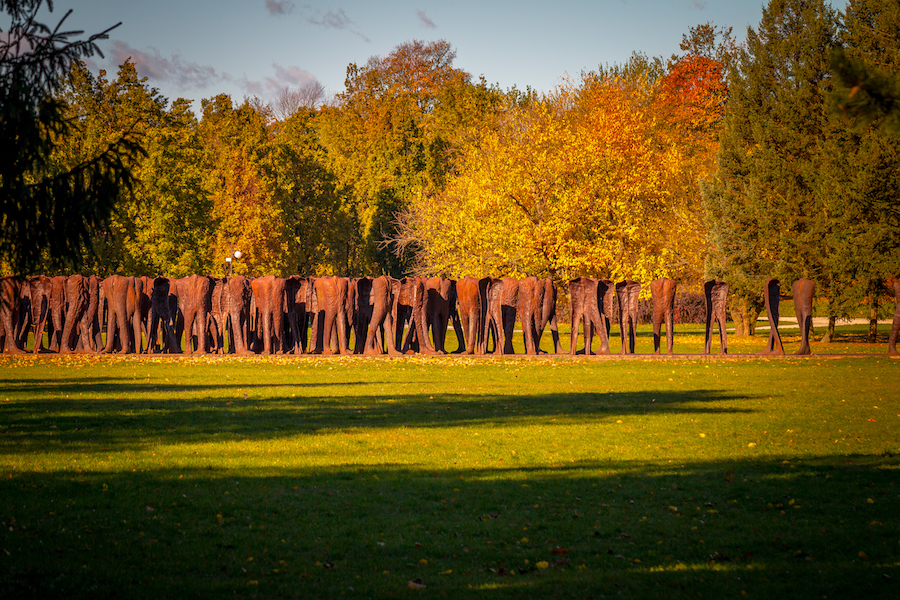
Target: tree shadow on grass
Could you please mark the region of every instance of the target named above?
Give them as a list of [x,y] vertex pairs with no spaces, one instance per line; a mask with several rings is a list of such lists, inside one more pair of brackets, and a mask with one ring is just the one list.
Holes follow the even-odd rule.
[[216,468],[160,469],[132,472],[80,473],[73,469],[54,473],[17,472],[0,480],[2,528],[0,566],[0,587],[8,597],[132,598],[245,596],[280,597],[384,597],[409,595],[408,582],[417,579],[433,595],[500,598],[617,596],[649,598],[748,597],[810,598],[833,597],[893,597],[900,572],[897,521],[900,487],[895,475],[900,462],[896,457],[847,455],[785,460],[769,457],[670,464],[664,461],[584,461],[563,467],[422,470],[413,468],[361,465],[320,468],[281,468],[275,464],[248,472]]
[[[199,443],[237,436],[254,440],[277,439],[334,430],[392,428],[400,427],[437,428],[510,423],[552,417],[585,423],[630,415],[671,414],[747,414],[754,410],[733,406],[750,398],[709,388],[682,392],[667,391],[541,394],[537,395],[446,394],[410,393],[411,389],[421,389],[422,381],[390,385],[397,392],[336,397],[329,392],[334,384],[299,384],[297,389],[321,386],[322,395],[287,396],[278,386],[217,385],[210,396],[187,398],[201,386],[174,384],[61,381],[28,388],[38,396],[22,402],[0,404],[0,453],[13,454],[36,450],[138,449],[151,444]],[[254,387],[273,390],[272,394],[247,395],[244,390]]]

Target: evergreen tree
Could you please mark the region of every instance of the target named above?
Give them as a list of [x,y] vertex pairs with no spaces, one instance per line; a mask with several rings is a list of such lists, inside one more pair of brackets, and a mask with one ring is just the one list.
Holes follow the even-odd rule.
[[837,47],[831,59],[837,81],[834,99],[837,108],[849,116],[859,119],[862,125],[876,124],[895,134],[900,133],[900,85],[898,37],[900,33],[900,4],[890,0],[855,0],[849,3],[845,12],[844,47]]
[[89,245],[94,233],[107,222],[121,189],[131,187],[133,180],[129,166],[131,159],[142,151],[131,131],[125,131],[75,164],[56,164],[51,158],[59,143],[71,131],[72,123],[66,119],[66,105],[57,97],[74,62],[100,52],[96,42],[105,38],[112,28],[81,40],[82,31],[66,31],[63,27],[67,15],[52,29],[36,19],[45,6],[52,11],[52,3],[41,0],[0,0],[0,9],[10,17],[10,23],[0,37],[0,261],[6,269],[21,273],[36,270],[46,257],[71,264],[81,261],[83,248]]
[[[820,192],[826,200],[826,209],[833,221],[826,238],[829,252],[826,256],[826,268],[837,283],[830,298],[832,315],[845,316],[856,310],[862,299],[866,298],[872,320],[877,322],[883,280],[900,269],[900,138],[889,113],[879,117],[877,113],[868,113],[861,120],[839,108],[848,92],[838,84],[832,96],[839,113],[847,117],[842,122],[844,133],[839,143],[827,147],[822,160],[827,167],[820,170]],[[900,6],[894,0],[856,0],[848,5],[843,19],[841,52],[845,59],[867,71],[878,71],[897,74],[900,70]],[[876,330],[870,327],[870,340],[874,341]]]
[[817,182],[824,148],[841,135],[838,121],[827,108],[826,96],[830,88],[829,57],[837,35],[837,14],[822,0],[772,0],[764,10],[758,30],[748,29],[747,44],[729,81],[729,101],[715,176],[703,186],[712,244],[708,273],[726,278],[731,286],[731,312],[739,333],[749,333],[761,306],[759,299],[764,280],[773,275],[788,283],[799,277],[812,278],[827,295],[831,293],[824,239],[832,222]]

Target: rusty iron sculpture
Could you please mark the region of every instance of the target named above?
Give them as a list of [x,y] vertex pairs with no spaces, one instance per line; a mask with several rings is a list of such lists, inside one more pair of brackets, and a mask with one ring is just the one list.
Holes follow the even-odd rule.
[[661,325],[665,321],[666,330],[667,354],[673,354],[674,336],[674,301],[677,285],[676,281],[666,278],[660,278],[651,282],[652,306],[652,319],[654,350],[654,354],[660,354],[661,336]]
[[706,303],[706,322],[705,345],[705,354],[711,354],[713,322],[718,323],[720,342],[720,354],[727,354],[726,309],[728,288],[728,284],[715,278],[706,282],[704,288]]
[[641,285],[638,281],[625,280],[616,284],[615,291],[619,308],[619,320],[621,344],[620,354],[633,354],[635,350],[635,343],[638,315],[638,303]]
[[813,302],[815,291],[815,282],[808,279],[799,279],[793,283],[792,288],[794,300],[795,312],[801,335],[801,345],[795,354],[800,355],[808,355],[812,353],[809,344],[809,338],[812,327],[812,318]]
[[570,349],[570,355],[575,355],[577,351],[577,343],[579,324],[582,324],[585,355],[593,355],[592,340],[595,333],[599,333],[601,341],[600,354],[609,354],[608,330],[605,326],[600,308],[601,297],[599,293],[599,280],[595,278],[580,277],[569,282],[569,290],[571,299],[572,321],[572,329]]
[[900,275],[889,279],[889,285],[892,290],[896,300],[896,307],[889,339],[889,348],[888,353],[892,356],[897,356],[898,352],[896,346],[898,334],[900,331]]
[[780,298],[780,283],[778,279],[774,278],[770,278],[766,283],[764,287],[764,299],[769,325],[769,335],[766,348],[759,354],[770,355],[784,355],[784,350],[778,327],[780,316],[779,310]]

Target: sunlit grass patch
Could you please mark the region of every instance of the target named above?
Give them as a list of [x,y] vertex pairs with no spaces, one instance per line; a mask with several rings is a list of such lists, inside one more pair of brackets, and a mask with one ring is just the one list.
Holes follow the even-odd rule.
[[220,595],[385,597],[424,593],[501,597],[623,595],[646,597],[829,595],[846,591],[883,595],[897,576],[900,551],[898,445],[900,362],[883,356],[845,358],[706,360],[699,358],[612,360],[443,357],[394,359],[259,357],[154,358],[118,357],[64,358],[0,357],[0,550],[0,586],[20,595],[167,597]]

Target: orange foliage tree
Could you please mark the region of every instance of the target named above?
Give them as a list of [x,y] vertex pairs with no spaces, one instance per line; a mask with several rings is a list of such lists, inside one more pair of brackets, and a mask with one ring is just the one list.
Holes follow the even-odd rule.
[[561,282],[581,274],[614,278],[632,277],[647,281],[660,275],[696,280],[701,274],[705,239],[697,179],[712,165],[724,95],[720,66],[708,59],[690,56],[673,63],[664,77],[654,79],[646,70],[625,75],[585,75],[579,85],[567,83],[548,96],[520,106],[511,106],[481,129],[479,140],[463,154],[445,188],[421,195],[404,215],[407,233],[420,239],[419,263],[424,271],[457,276],[476,274],[550,276]]

